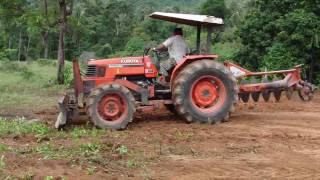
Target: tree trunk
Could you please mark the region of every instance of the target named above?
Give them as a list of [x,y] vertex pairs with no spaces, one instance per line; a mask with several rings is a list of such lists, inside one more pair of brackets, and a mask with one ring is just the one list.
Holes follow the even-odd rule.
[[19,38],[18,51],[18,61],[22,60],[21,59],[21,53],[22,39],[22,30],[20,30]]
[[44,52],[44,56],[43,54],[44,59],[48,59],[49,55],[48,52],[49,54],[49,32],[47,31],[43,33],[43,38]]
[[[48,59],[49,45],[49,30],[47,29],[46,31],[42,33],[43,35],[44,53],[44,59]],[[46,23],[49,24],[48,9],[48,7],[47,0],[44,0],[44,9],[47,23],[46,21]]]
[[309,71],[308,82],[312,83],[313,81],[314,70],[315,64],[314,55],[312,55],[311,59],[310,68],[309,66]]
[[31,39],[32,38],[28,37],[28,41],[26,51],[26,57],[28,60],[29,54],[29,52]]
[[58,56],[58,61],[57,80],[59,84],[63,84],[64,82],[64,73],[65,63],[64,44],[64,39],[66,28],[66,24],[67,18],[66,20],[67,12],[66,4],[65,0],[59,0],[60,12],[60,32],[59,37]]
[[8,49],[11,49],[12,44],[11,35],[9,33],[8,44]]

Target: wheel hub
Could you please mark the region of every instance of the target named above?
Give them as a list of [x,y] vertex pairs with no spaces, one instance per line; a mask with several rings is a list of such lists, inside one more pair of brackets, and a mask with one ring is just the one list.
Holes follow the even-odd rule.
[[196,105],[200,107],[205,108],[209,107],[215,104],[215,103],[219,97],[218,88],[216,84],[213,80],[209,78],[205,78],[197,82],[194,87],[192,97]]
[[120,96],[116,95],[106,95],[99,104],[98,110],[100,115],[107,121],[114,121],[118,119],[123,113],[125,108]]

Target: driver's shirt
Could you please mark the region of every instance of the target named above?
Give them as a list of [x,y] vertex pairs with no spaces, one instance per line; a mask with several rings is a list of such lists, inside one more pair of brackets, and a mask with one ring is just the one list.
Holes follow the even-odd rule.
[[176,63],[178,64],[183,58],[185,56],[189,53],[189,49],[186,42],[185,42],[184,38],[180,35],[176,35],[167,39],[163,44],[168,50],[170,57],[171,58],[175,59]]

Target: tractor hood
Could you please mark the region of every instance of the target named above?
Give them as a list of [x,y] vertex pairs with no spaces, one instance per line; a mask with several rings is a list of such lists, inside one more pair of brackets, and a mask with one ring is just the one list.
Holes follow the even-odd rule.
[[130,66],[139,65],[143,64],[143,57],[121,57],[119,58],[104,59],[94,60],[90,60],[88,63],[88,65],[105,66],[105,65],[114,66]]

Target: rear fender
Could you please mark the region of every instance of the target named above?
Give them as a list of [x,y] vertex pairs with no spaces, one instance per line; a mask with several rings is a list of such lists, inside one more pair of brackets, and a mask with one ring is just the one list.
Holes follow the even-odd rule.
[[208,59],[212,59],[213,60],[218,58],[220,56],[216,55],[190,55],[192,56],[187,56],[182,60],[181,61],[174,69],[171,75],[171,81],[170,79],[171,84],[171,88],[172,87],[174,80],[179,73],[183,68],[189,64],[198,60]]

